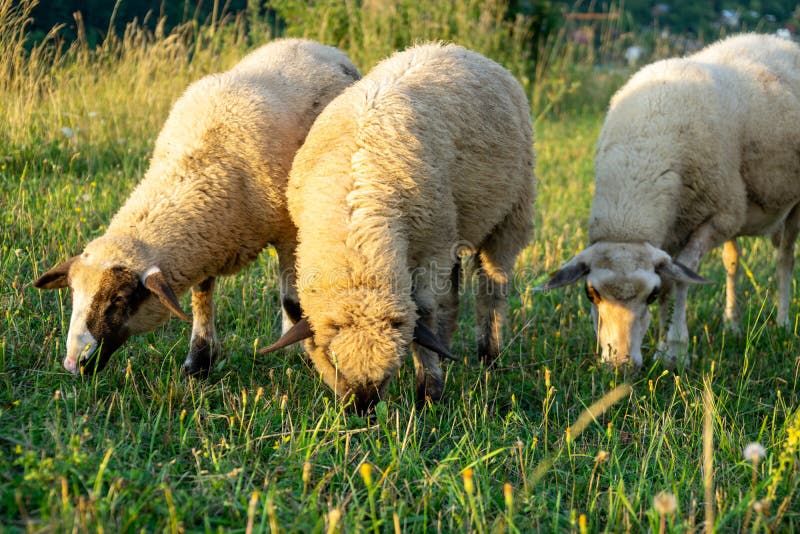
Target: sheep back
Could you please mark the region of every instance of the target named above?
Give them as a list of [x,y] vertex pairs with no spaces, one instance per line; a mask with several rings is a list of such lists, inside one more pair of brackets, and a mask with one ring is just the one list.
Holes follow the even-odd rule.
[[[360,76],[345,54],[337,49],[302,39],[287,39],[272,42],[252,52],[227,72],[207,76],[192,84],[174,105],[157,140],[147,174],[109,224],[107,235],[126,233],[134,226],[140,239],[150,247],[169,249],[172,256],[188,259],[203,272],[181,266],[187,280],[174,280],[181,286],[209,276],[235,272],[257,256],[267,243],[294,243],[295,229],[288,215],[285,199],[286,182],[292,159],[316,116],[333,97]],[[160,258],[170,268],[170,258]]]
[[[298,228],[298,265],[300,301],[317,333],[324,329],[324,320],[340,310],[363,307],[364,298],[360,288],[386,295],[385,301],[404,296],[394,307],[406,308],[413,326],[412,272],[421,269],[439,269],[448,277],[454,260],[454,248],[459,242],[477,249],[495,227],[510,215],[515,205],[533,203],[535,189],[530,112],[524,92],[512,75],[498,64],[478,54],[454,45],[426,44],[400,52],[378,64],[365,78],[345,91],[321,113],[294,161],[287,194],[290,212]],[[340,290],[344,289],[356,296],[349,307]],[[520,221],[528,237],[531,220]]]
[[646,241],[673,254],[684,245],[693,230],[713,215],[722,235],[766,234],[781,220],[790,205],[800,200],[800,136],[796,135],[800,117],[800,50],[795,44],[770,36],[748,34],[725,39],[689,57],[659,61],[641,69],[614,95],[598,141],[594,199],[590,224],[590,241]]

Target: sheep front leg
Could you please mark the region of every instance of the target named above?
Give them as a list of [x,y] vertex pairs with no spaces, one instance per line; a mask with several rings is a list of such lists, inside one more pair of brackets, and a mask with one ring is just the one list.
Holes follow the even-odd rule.
[[772,238],[778,249],[777,266],[778,290],[778,303],[777,322],[780,327],[790,328],[789,312],[794,263],[794,252],[795,242],[800,231],[800,204],[794,207],[785,220],[782,228]]
[[219,344],[217,340],[214,325],[213,291],[216,279],[212,276],[192,288],[192,302],[193,322],[189,353],[182,366],[184,374],[191,376],[207,377],[215,354],[219,353]]
[[663,352],[667,352],[667,347],[666,338],[668,329],[670,325],[671,311],[670,305],[673,294],[673,284],[672,280],[664,278],[661,282],[661,288],[658,299],[658,351]]
[[[421,409],[428,400],[437,401],[442,398],[444,380],[438,354],[415,343],[412,348],[415,372],[415,396],[417,409]],[[419,308],[418,312],[419,316],[418,320],[422,322],[432,331],[436,332],[436,315],[432,311]]]
[[459,295],[461,272],[461,259],[457,257],[454,265],[451,271],[449,282],[446,292],[440,300],[437,316],[438,322],[437,336],[449,347],[451,343],[453,335],[457,326],[457,319],[459,303]]
[[[674,305],[671,324],[667,333],[667,351],[665,357],[665,364],[669,367],[674,367],[680,362],[684,361],[687,356],[688,342],[689,337],[686,321],[686,311],[688,288],[688,283],[674,280]],[[677,260],[692,270],[696,271],[702,259],[708,251],[712,249],[715,244],[722,240],[716,240],[717,232],[710,223],[706,223],[693,233],[688,243],[678,256]]]
[[278,254],[280,294],[282,313],[282,333],[286,333],[293,325],[301,319],[302,315],[302,311],[299,301],[296,284],[295,255],[295,246],[292,244],[287,246],[275,247]]
[[739,264],[739,257],[740,251],[735,238],[725,242],[723,246],[722,257],[723,262],[726,272],[726,302],[724,314],[724,320],[727,327],[731,332],[739,333],[739,321],[735,290],[736,280]]

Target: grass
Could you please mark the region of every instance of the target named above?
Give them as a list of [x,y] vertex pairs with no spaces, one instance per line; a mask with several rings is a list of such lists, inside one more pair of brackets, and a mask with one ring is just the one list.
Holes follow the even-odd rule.
[[[765,240],[743,240],[744,275],[739,288],[743,333],[733,337],[722,330],[724,272],[717,251],[706,260],[701,273],[720,283],[692,289],[689,324],[696,361],[674,373],[647,357],[643,371],[614,370],[598,365],[588,307],[579,287],[537,295],[530,289],[584,245],[592,190],[592,148],[602,120],[600,112],[570,113],[537,121],[537,172],[540,182],[535,236],[520,257],[504,352],[498,367],[489,371],[475,363],[472,298],[466,289],[454,349],[465,362],[447,365],[445,401],[415,412],[410,361],[394,381],[387,399],[369,419],[346,413],[297,350],[258,358],[254,340],[267,341],[280,330],[274,257],[267,251],[245,272],[222,280],[217,291],[217,326],[225,352],[208,381],[186,381],[178,370],[188,346],[189,327],[174,320],[159,331],[130,340],[101,375],[81,381],[61,368],[71,303],[68,292],[38,292],[30,283],[45,269],[76,252],[98,234],[144,172],[154,138],[172,102],[190,80],[231,64],[251,46],[234,31],[198,28],[186,40],[131,29],[127,37],[92,54],[48,49],[18,77],[0,76],[0,236],[0,530],[57,531],[434,531],[508,532],[699,531],[709,515],[718,531],[796,531],[800,522],[798,450],[800,446],[798,302],[793,300],[794,329],[788,332],[774,328],[774,252]],[[664,490],[679,502],[674,513],[659,515],[653,499]],[[742,456],[743,447],[754,440],[766,448],[766,458],[753,465]],[[2,57],[18,74],[22,51]],[[712,473],[699,467],[713,460]],[[648,336],[647,355],[656,343]]]

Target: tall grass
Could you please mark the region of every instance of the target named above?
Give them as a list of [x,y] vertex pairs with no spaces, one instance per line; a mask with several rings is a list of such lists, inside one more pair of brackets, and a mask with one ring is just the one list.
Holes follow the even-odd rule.
[[[344,47],[365,71],[388,52],[415,39],[444,38],[472,47],[504,63],[527,85],[537,122],[537,172],[540,181],[534,238],[520,257],[503,355],[497,368],[447,364],[445,400],[416,411],[408,365],[396,376],[387,399],[370,419],[346,414],[298,352],[257,358],[253,340],[260,334],[276,334],[279,314],[274,258],[265,253],[245,273],[222,279],[216,294],[217,326],[224,352],[208,381],[186,381],[178,373],[190,331],[175,321],[157,332],[132,339],[100,376],[80,381],[61,369],[71,302],[67,292],[38,292],[30,284],[42,270],[80,250],[88,239],[98,234],[144,172],[152,145],[171,104],[192,80],[226,67],[272,35],[272,27],[218,13],[207,23],[188,22],[170,31],[134,24],[91,49],[84,38],[66,46],[55,31],[40,44],[28,43],[24,29],[33,1],[0,0],[0,372],[0,528],[33,531],[111,531],[494,532],[699,531],[706,516],[719,531],[796,531],[799,520],[800,378],[797,300],[792,303],[796,329],[782,332],[772,325],[774,252],[763,239],[743,242],[742,337],[730,335],[722,327],[723,296],[720,286],[693,289],[689,324],[694,364],[672,373],[650,358],[641,373],[598,366],[589,312],[579,287],[544,295],[530,291],[543,276],[584,247],[592,187],[592,153],[602,117],[592,89],[606,96],[618,81],[614,72],[595,86],[595,60],[618,53],[614,39],[628,31],[619,19],[596,24],[600,47],[574,40],[568,26],[531,55],[527,20],[504,18],[501,2],[274,2],[286,13],[287,31]],[[471,294],[466,292],[453,350],[470,362],[475,345]],[[741,451],[749,441],[761,442],[767,455],[751,464]],[[725,279],[717,254],[712,254],[702,273],[715,280]]]
[[[0,100],[4,103],[0,119],[0,135],[21,154],[60,152],[54,148],[65,141],[77,148],[88,142],[109,154],[118,153],[125,142],[149,139],[165,118],[171,103],[189,83],[205,74],[227,68],[251,48],[274,37],[274,28],[241,15],[234,18],[218,12],[205,24],[192,19],[167,32],[162,18],[151,31],[143,21],[129,23],[121,36],[110,30],[98,45],[90,48],[80,16],[75,17],[78,39],[67,45],[60,39],[58,26],[36,45],[27,42],[26,27],[36,0],[0,0]],[[567,25],[542,43],[532,42],[531,19],[520,16],[508,20],[505,0],[465,0],[420,2],[416,0],[319,1],[273,0],[269,4],[285,21],[284,35],[303,36],[341,47],[364,72],[394,51],[420,41],[433,40],[452,41],[496,59],[518,77],[528,93],[536,116],[563,110],[579,99],[597,111],[620,82],[622,76],[594,72],[595,43],[581,44],[571,40]],[[611,24],[599,25],[601,51],[616,33]]]
[[[190,82],[210,72],[221,70],[236,61],[251,45],[243,19],[230,20],[224,17],[212,24],[200,25],[195,20],[182,24],[167,33],[163,19],[157,22],[154,30],[148,30],[146,24],[130,22],[120,37],[111,30],[97,47],[89,47],[82,19],[76,13],[77,39],[67,46],[60,38],[56,27],[41,41],[32,45],[28,43],[25,29],[36,0],[1,0],[0,6],[0,100],[3,104],[0,126],[5,145],[15,148],[10,155],[19,164],[17,154],[26,159],[35,153],[70,158],[86,146],[98,147],[102,154],[115,154],[128,149],[127,143],[134,143],[136,150],[143,150],[146,143],[160,127],[172,103]],[[270,35],[258,35],[266,41]]]

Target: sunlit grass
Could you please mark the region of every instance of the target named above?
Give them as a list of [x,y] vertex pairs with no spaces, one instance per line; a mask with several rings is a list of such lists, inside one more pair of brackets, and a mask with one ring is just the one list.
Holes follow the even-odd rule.
[[[504,352],[497,368],[488,371],[475,363],[472,300],[467,289],[453,349],[466,363],[447,364],[445,401],[415,412],[410,361],[370,419],[346,413],[298,351],[256,357],[256,338],[262,343],[280,331],[275,258],[266,252],[245,272],[222,280],[217,291],[217,327],[225,353],[207,381],[186,381],[178,371],[188,345],[189,327],[174,320],[155,333],[132,339],[99,377],[78,380],[61,368],[71,304],[68,292],[39,292],[30,285],[36,276],[98,235],[145,170],[153,141],[172,103],[191,80],[231,64],[255,44],[231,30],[186,29],[167,36],[129,30],[127,39],[84,58],[76,50],[32,65],[19,86],[0,81],[0,221],[0,523],[12,529],[136,531],[227,530],[337,531],[676,531],[699,530],[710,508],[719,531],[796,529],[799,518],[797,459],[800,444],[798,302],[792,301],[793,331],[774,327],[774,251],[766,240],[743,240],[744,275],[739,288],[743,335],[734,338],[722,330],[724,272],[716,252],[703,264],[702,273],[720,284],[692,290],[689,323],[694,364],[673,374],[647,357],[643,371],[613,370],[598,365],[588,307],[579,286],[542,295],[530,289],[586,244],[594,144],[603,117],[600,113],[569,114],[536,122],[539,192],[534,239],[520,257]],[[704,499],[703,420],[711,423],[713,503]],[[742,452],[749,442],[761,443],[767,456],[753,464]],[[676,499],[673,513],[662,507],[665,491]],[[649,355],[656,343],[651,334],[645,341]]]

